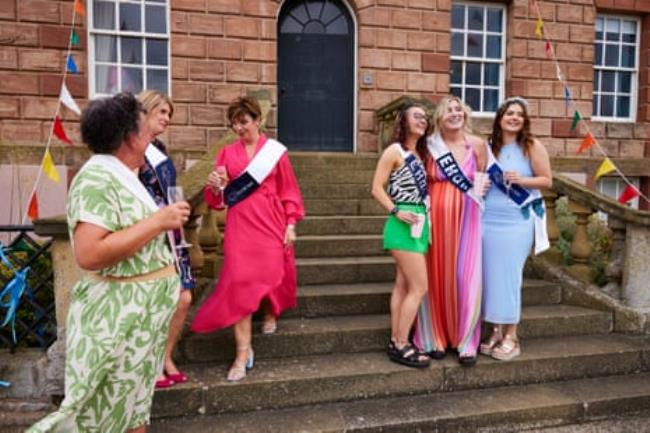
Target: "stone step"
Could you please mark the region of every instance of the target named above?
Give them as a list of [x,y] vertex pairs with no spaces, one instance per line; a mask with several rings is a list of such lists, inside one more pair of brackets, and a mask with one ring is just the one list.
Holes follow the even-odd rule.
[[335,199],[308,199],[305,199],[305,206],[307,214],[312,216],[321,215],[357,215],[368,216],[381,215],[386,216],[387,212],[372,198],[364,199],[349,199],[345,200]]
[[372,234],[354,235],[348,234],[346,235],[301,235],[296,243],[296,257],[302,258],[315,257],[340,257],[363,256],[380,256],[389,254],[383,248],[383,235]]
[[[384,349],[390,333],[389,316],[381,314],[369,315],[340,316],[309,318],[289,318],[280,320],[277,333],[270,335],[259,334],[258,327],[254,329],[254,346],[259,359],[281,358],[332,353],[349,353],[364,352]],[[523,338],[555,337],[601,333],[605,334],[612,331],[612,318],[610,313],[573,306],[553,304],[555,305],[535,305],[522,307],[522,319],[518,334]],[[227,329],[215,333],[207,334],[186,334],[178,344],[178,360],[185,363],[197,363],[230,360],[234,355],[232,329]]]
[[316,152],[318,153],[304,152],[290,152],[289,155],[293,167],[298,168],[309,167],[315,170],[321,170],[336,169],[340,170],[353,169],[364,169],[369,170],[375,168],[378,158],[378,154],[362,154],[340,153]]
[[376,256],[374,257],[333,257],[301,258],[297,259],[298,283],[302,285],[355,283],[392,281],[395,277],[394,260],[389,256]]
[[[153,410],[153,417],[174,417],[203,414],[256,411],[346,401],[357,404],[366,399],[421,394],[424,399],[434,398],[438,395],[453,398],[456,391],[571,380],[602,376],[630,374],[650,370],[650,339],[611,334],[523,340],[521,356],[510,362],[501,362],[482,355],[474,368],[466,368],[459,365],[453,356],[432,363],[427,369],[413,369],[390,362],[383,352],[373,352],[361,354],[339,354],[259,361],[243,382],[232,384],[225,380],[228,364],[213,366],[195,365],[184,368],[192,380],[187,383],[156,392]],[[650,398],[650,386],[645,390]]]
[[372,199],[369,182],[356,184],[344,183],[337,184],[326,181],[323,183],[316,183],[316,180],[309,179],[308,182],[301,182],[300,187],[304,200],[325,199],[335,198],[339,200],[358,199]]
[[299,242],[304,235],[346,235],[369,234],[381,234],[386,220],[386,215],[368,216],[347,215],[315,216],[308,215],[305,219],[300,222],[298,228]]
[[299,183],[302,189],[304,185],[312,183],[345,184],[362,184],[367,186],[368,191],[374,174],[374,166],[372,169],[356,168],[343,169],[335,167],[322,169],[318,169],[314,167],[304,166],[294,166],[294,170]]

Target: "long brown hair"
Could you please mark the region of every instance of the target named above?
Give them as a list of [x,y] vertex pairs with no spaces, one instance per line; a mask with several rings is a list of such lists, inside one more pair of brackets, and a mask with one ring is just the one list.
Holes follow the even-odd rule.
[[421,108],[425,113],[427,122],[427,126],[425,132],[422,137],[419,138],[416,143],[416,151],[423,162],[426,158],[427,153],[426,140],[427,136],[431,133],[431,129],[432,125],[428,114],[425,107],[423,105],[415,103],[408,103],[400,111],[396,119],[392,137],[392,143],[398,142],[404,150],[406,150],[405,143],[409,131],[407,111],[415,107]]
[[505,100],[498,109],[494,121],[492,131],[488,141],[495,156],[498,157],[501,149],[505,143],[503,143],[503,132],[500,124],[501,120],[510,106],[517,103],[522,109],[524,121],[522,129],[517,135],[517,141],[518,145],[522,146],[524,155],[529,158],[530,150],[534,143],[534,136],[530,131],[530,118],[527,111],[527,103],[523,98],[517,97],[513,97]]

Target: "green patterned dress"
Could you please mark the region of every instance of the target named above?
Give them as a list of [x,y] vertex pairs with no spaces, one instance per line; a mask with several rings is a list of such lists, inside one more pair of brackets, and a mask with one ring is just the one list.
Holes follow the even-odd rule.
[[[30,428],[27,433],[48,432],[88,432],[117,433],[148,424],[156,374],[161,371],[163,354],[170,319],[175,309],[179,292],[179,279],[177,274],[159,279],[137,282],[107,282],[88,277],[83,278],[73,287],[67,323],[65,386],[65,397],[58,411],[51,414]],[[71,240],[77,222],[88,222],[115,232],[130,226],[152,214],[155,210],[117,176],[128,177],[129,172],[88,162],[75,177],[70,190],[68,206],[68,222]],[[136,276],[158,270],[174,263],[164,232],[147,244],[133,256],[99,272],[102,276],[123,277]]]

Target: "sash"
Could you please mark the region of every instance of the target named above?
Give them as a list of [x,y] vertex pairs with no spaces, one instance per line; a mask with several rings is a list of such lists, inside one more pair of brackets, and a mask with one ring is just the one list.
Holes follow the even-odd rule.
[[266,142],[250,162],[242,174],[227,185],[224,191],[224,196],[226,204],[230,207],[245,199],[257,189],[270,173],[279,161],[283,154],[287,151],[286,147],[277,141],[269,138]]
[[535,238],[534,247],[535,256],[550,248],[550,244],[547,231],[545,205],[540,191],[536,189],[529,190],[516,184],[506,186],[503,175],[503,170],[493,153],[490,145],[486,143],[487,161],[487,170],[491,183],[495,186],[511,200],[521,211],[525,218],[529,218],[532,209],[534,221],[534,234]]
[[399,143],[393,143],[399,150],[405,162],[405,164],[414,178],[420,197],[427,207],[428,210],[429,197],[425,171],[422,164],[411,152],[405,151]]
[[175,168],[168,155],[163,152],[153,144],[149,144],[146,150],[145,155],[146,160],[153,170],[156,176],[165,199],[167,198],[167,188],[170,186],[175,186],[176,172]]
[[474,193],[472,183],[465,174],[451,152],[446,145],[439,134],[434,134],[427,137],[427,147],[432,157],[447,179],[457,188],[478,204],[481,210],[484,208],[484,202],[482,198]]

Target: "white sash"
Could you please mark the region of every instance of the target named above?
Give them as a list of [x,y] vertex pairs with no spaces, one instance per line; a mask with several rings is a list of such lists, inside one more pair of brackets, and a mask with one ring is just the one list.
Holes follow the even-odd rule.
[[168,156],[157,148],[156,146],[150,143],[146,149],[145,156],[148,161],[154,169],[163,162],[168,159]]
[[274,168],[282,156],[288,149],[278,141],[269,138],[260,150],[249,163],[245,170],[247,172],[256,180],[258,184],[261,184]]

